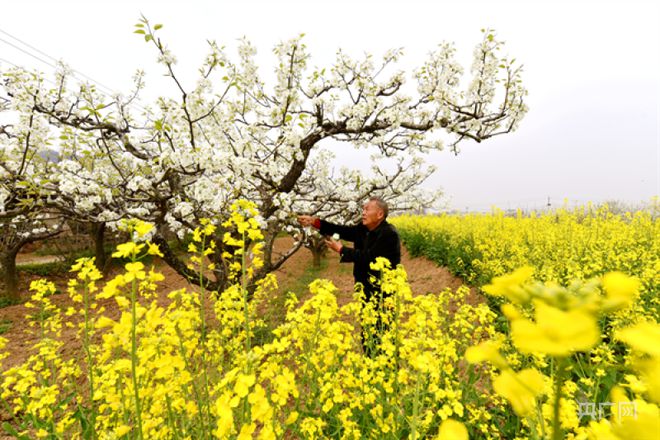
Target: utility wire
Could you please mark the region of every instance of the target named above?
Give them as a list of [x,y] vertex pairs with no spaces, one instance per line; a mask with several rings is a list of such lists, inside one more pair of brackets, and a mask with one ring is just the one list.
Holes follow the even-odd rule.
[[[85,74],[75,69],[71,69],[75,76],[81,83],[79,76],[78,78],[76,74],[99,86],[100,88],[106,90],[98,90],[107,97],[112,98],[113,90],[107,86]],[[45,60],[44,59],[5,39],[0,36],[0,41],[41,62],[57,70],[57,65]],[[0,28],[0,33],[4,34],[23,45],[56,63],[60,63],[57,59],[53,57],[24,41]],[[132,103],[128,106],[132,105],[146,112],[148,110],[136,103]],[[2,60],[15,67],[19,67],[15,64],[6,60]]]
[[[7,32],[0,28],[0,33],[5,35],[20,43],[41,55],[45,56],[45,57],[50,59],[56,63],[60,61],[35,47],[13,35]],[[75,69],[71,70],[76,73],[92,82],[105,89],[108,93],[113,93],[113,90],[96,80]],[[6,42],[4,39],[0,38],[0,40],[4,41],[5,43],[9,44],[18,49],[15,45]],[[30,55],[36,58],[43,62],[46,62],[38,58],[33,55]],[[53,67],[57,67],[49,63],[45,63]],[[22,51],[26,54],[28,52]]]
[[[51,67],[56,68],[56,66],[45,60],[33,54],[26,51],[22,48],[0,37],[0,41],[1,41],[10,46],[18,50],[39,61]],[[0,32],[4,32],[1,30],[0,28]]]

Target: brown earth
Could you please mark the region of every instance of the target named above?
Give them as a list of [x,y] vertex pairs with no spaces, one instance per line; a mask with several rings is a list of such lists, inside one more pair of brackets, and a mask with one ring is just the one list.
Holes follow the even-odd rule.
[[[303,248],[286,261],[276,273],[280,290],[272,298],[272,310],[261,310],[266,321],[272,324],[282,322],[284,310],[282,298],[287,291],[295,291],[302,299],[308,291],[305,282],[318,278],[324,278],[332,281],[337,288],[338,303],[342,305],[352,300],[353,288],[352,265],[339,263],[337,254],[329,252],[320,270],[309,271],[312,260],[311,252]],[[5,350],[9,356],[2,361],[1,371],[26,361],[37,338],[25,317],[31,310],[21,304],[0,308],[0,332],[4,331],[2,336],[8,340]],[[402,263],[406,270],[413,293],[417,295],[439,292],[448,287],[454,290],[462,285],[462,281],[444,268],[423,257],[412,258],[404,247],[402,257]],[[156,262],[157,268],[165,276],[165,280],[161,282],[157,291],[159,303],[168,304],[167,293],[182,288],[195,288],[163,262]],[[64,327],[62,337],[64,341],[68,341],[63,349],[63,357],[68,358],[81,355],[80,342],[76,335],[77,329]],[[51,301],[64,311],[73,304],[67,293],[59,293],[51,296]],[[100,303],[106,310],[105,315],[117,320],[120,311],[113,299]],[[281,238],[276,241],[275,252],[284,252],[291,246],[292,240],[288,238]],[[60,276],[51,278],[61,292],[66,292],[68,277]],[[28,297],[27,287],[30,280],[39,277],[33,276],[22,276],[23,296]],[[475,289],[472,289],[467,302],[474,303],[483,301]],[[21,261],[30,261],[30,255],[24,255]],[[80,320],[73,318],[71,322],[75,324]],[[110,272],[109,277],[115,275]]]

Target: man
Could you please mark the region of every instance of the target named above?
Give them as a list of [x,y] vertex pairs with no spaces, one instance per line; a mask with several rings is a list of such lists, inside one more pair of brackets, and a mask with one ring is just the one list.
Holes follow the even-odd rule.
[[302,215],[298,217],[298,221],[303,227],[312,226],[319,230],[322,235],[329,236],[337,233],[342,240],[355,243],[353,248],[343,246],[340,242],[326,238],[326,243],[329,248],[340,254],[340,262],[350,262],[354,263],[353,274],[356,283],[361,283],[364,287],[365,301],[369,301],[379,289],[369,280],[373,276],[379,279],[379,273],[370,269],[370,264],[375,261],[377,257],[386,257],[394,267],[401,262],[401,252],[400,239],[398,233],[394,227],[386,221],[388,213],[388,204],[378,197],[371,197],[363,206],[361,224],[353,226],[344,226],[331,223],[312,216]]

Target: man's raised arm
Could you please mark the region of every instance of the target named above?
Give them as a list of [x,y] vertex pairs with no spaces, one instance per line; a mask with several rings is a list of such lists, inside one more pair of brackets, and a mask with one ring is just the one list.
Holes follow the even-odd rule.
[[298,220],[299,224],[304,227],[311,226],[319,230],[320,233],[325,236],[330,236],[334,234],[338,234],[342,240],[345,240],[350,242],[354,242],[356,237],[356,232],[357,226],[347,226],[339,225],[319,219],[318,217],[306,215],[299,215]]

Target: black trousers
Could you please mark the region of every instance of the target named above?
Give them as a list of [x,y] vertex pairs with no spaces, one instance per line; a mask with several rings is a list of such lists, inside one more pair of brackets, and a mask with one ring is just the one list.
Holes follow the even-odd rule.
[[[369,286],[369,288],[365,287],[361,305],[363,314],[366,307],[371,304],[376,315],[376,320],[375,324],[366,325],[363,321],[361,323],[362,330],[361,335],[361,342],[363,353],[369,357],[374,357],[380,352],[383,335],[389,330],[391,317],[385,315],[387,312],[384,306],[385,298],[379,289]],[[356,285],[356,290],[360,289]]]

